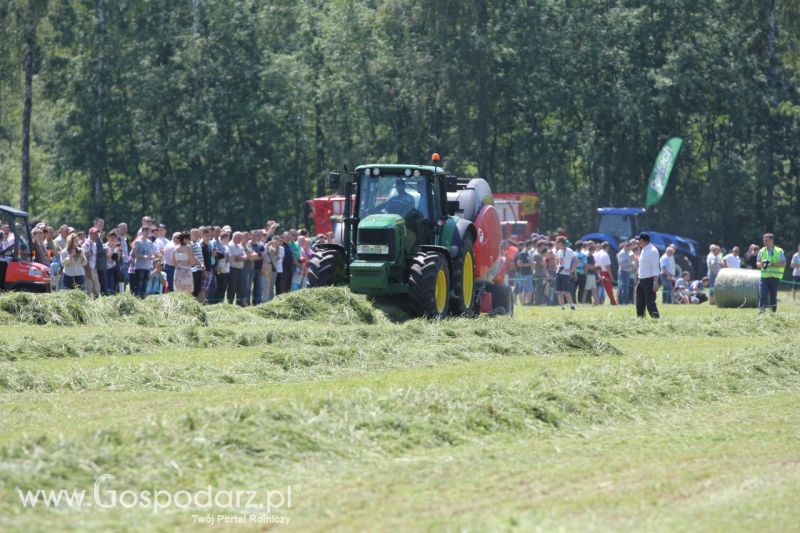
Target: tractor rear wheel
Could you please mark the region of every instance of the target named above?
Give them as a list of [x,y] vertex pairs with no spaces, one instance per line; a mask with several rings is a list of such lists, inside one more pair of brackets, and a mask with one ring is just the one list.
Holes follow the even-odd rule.
[[410,292],[411,313],[427,317],[441,319],[447,316],[449,308],[450,278],[447,263],[443,256],[436,253],[420,252],[412,259],[408,281]]
[[451,299],[450,306],[450,314],[458,316],[464,315],[471,316],[474,312],[475,308],[474,301],[475,284],[474,261],[474,253],[472,237],[468,234],[464,238],[464,242],[460,256],[452,262],[451,285],[456,297]]
[[314,254],[309,261],[308,280],[309,287],[319,287],[335,285],[342,277],[344,270],[344,260],[340,251],[334,250],[323,250]]

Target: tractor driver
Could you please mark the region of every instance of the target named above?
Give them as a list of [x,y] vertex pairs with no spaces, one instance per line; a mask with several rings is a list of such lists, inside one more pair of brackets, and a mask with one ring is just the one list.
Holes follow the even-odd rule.
[[372,211],[378,211],[382,209],[387,213],[392,214],[396,214],[404,217],[410,213],[415,208],[416,204],[414,197],[406,191],[406,185],[403,179],[398,178],[395,182],[394,187],[397,194],[382,204],[377,205]]

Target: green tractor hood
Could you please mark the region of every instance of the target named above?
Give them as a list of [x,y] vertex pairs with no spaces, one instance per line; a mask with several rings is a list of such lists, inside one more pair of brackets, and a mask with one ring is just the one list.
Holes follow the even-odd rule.
[[405,223],[403,217],[395,214],[374,214],[366,217],[358,224],[358,229],[388,229],[393,228],[398,224]]

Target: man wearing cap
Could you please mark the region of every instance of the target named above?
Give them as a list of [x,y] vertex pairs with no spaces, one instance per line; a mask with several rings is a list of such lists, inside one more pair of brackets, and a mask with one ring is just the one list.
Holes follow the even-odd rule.
[[774,245],[774,235],[770,233],[763,234],[763,241],[764,245],[759,252],[757,262],[757,266],[761,271],[759,303],[759,307],[760,313],[765,312],[767,307],[770,307],[773,313],[777,311],[777,293],[780,282],[783,277],[786,262],[784,250]]
[[651,244],[649,234],[643,231],[638,238],[640,243],[641,249],[638,268],[638,276],[636,288],[636,304],[637,316],[644,319],[645,307],[652,318],[659,318],[659,314],[656,303],[656,295],[658,288],[658,282],[660,274],[660,260],[658,250]]

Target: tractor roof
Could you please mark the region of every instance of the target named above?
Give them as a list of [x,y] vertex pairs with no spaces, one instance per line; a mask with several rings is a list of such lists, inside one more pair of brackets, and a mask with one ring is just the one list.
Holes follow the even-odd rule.
[[405,169],[416,170],[423,172],[435,173],[439,174],[444,173],[444,169],[440,167],[418,165],[402,164],[367,164],[359,166],[355,169],[357,171],[372,168],[378,168],[392,170],[404,171]]
[[9,206],[0,205],[0,213],[7,213],[15,217],[28,217],[28,213],[14,208]]
[[646,212],[646,208],[635,208],[631,207],[619,208],[603,207],[605,208],[597,208],[597,214],[600,215],[608,214],[631,215],[637,215],[642,214]]

